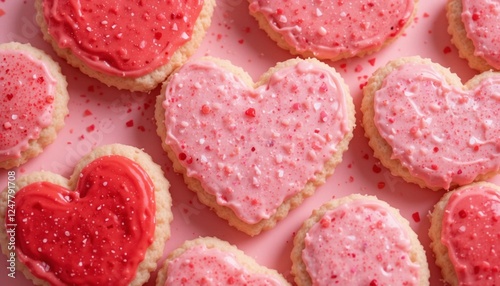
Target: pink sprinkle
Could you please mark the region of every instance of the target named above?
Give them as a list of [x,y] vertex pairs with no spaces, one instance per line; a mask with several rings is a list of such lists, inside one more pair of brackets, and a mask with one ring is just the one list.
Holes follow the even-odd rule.
[[360,72],[364,69],[363,68],[361,65],[357,65],[355,68],[355,72]]
[[0,16],[1,16],[5,15],[5,11],[4,10],[0,8]]
[[423,15],[424,18],[428,18],[430,16],[426,11]]

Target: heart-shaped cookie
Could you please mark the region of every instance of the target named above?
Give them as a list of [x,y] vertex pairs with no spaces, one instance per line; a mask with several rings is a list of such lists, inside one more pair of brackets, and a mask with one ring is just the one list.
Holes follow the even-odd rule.
[[335,60],[357,56],[361,56],[378,50],[385,45],[395,40],[412,21],[416,8],[416,0],[359,1],[317,1],[273,1],[249,0],[249,11],[258,21],[261,28],[281,47],[288,50],[292,53],[304,56]]
[[45,172],[35,173],[22,178],[13,186],[4,191],[0,211],[4,228],[1,233],[2,242],[10,242],[2,244],[4,253],[17,259],[19,268],[29,278],[35,281],[44,281],[54,285],[142,285],[149,277],[149,273],[156,268],[156,260],[162,255],[164,242],[169,236],[169,224],[171,217],[168,184],[159,166],[153,163],[149,156],[136,148],[120,145],[108,145],[94,150],[81,161],[69,181],[57,175]]
[[462,187],[445,195],[436,205],[432,214],[429,235],[432,241],[431,245],[436,257],[436,264],[442,268],[443,277],[451,285],[500,285],[500,187],[489,183],[481,182]]
[[482,0],[449,0],[447,6],[447,16],[449,24],[448,30],[452,37],[452,41],[458,49],[461,57],[467,59],[470,67],[482,71],[486,71],[491,69],[500,70],[500,44],[498,40],[500,36],[500,30],[498,27],[498,18],[500,11],[500,3],[496,1]]
[[310,218],[306,220],[294,238],[294,247],[291,254],[293,275],[298,286],[316,285],[429,285],[429,271],[424,250],[415,233],[410,227],[408,221],[401,216],[397,210],[374,197],[354,194],[349,196],[329,201],[313,212]]
[[115,1],[37,0],[35,4],[37,11],[37,20],[47,41],[51,43],[58,55],[66,59],[71,65],[80,68],[82,72],[107,84],[125,89],[146,91],[151,89],[164,80],[169,73],[184,62],[197,49],[210,23],[216,0],[171,0],[135,1],[131,0]]
[[354,124],[354,109],[347,87],[340,76],[331,67],[316,60],[290,60],[279,64],[267,72],[255,85],[248,74],[226,62],[209,57],[188,63],[170,77],[157,101],[156,114],[158,133],[162,139],[164,148],[173,162],[176,170],[183,173],[189,188],[198,193],[200,200],[216,210],[219,216],[228,219],[230,224],[249,234],[257,234],[263,229],[273,227],[277,220],[285,216],[290,208],[296,206],[333,172],[335,166],[339,163],[351,137]]
[[500,122],[497,117],[500,112],[500,74],[492,73],[485,73],[475,77],[463,86],[457,75],[439,65],[418,57],[411,57],[393,61],[374,73],[364,91],[362,107],[365,131],[377,158],[396,175],[401,176],[406,180],[433,189],[448,189],[453,186],[467,184],[479,179],[488,177],[497,173],[500,168]]
[[64,125],[64,120],[68,112],[67,104],[69,99],[66,87],[67,83],[65,77],[61,74],[59,65],[43,52],[27,44],[11,42],[0,44],[0,168],[11,168],[22,164],[41,153],[46,146],[54,141],[58,132]]
[[211,237],[202,237],[190,241],[186,241],[183,245],[176,249],[168,256],[163,268],[159,271],[156,286],[199,285],[257,285],[280,286],[290,285],[281,274],[276,271],[260,265],[253,259],[237,248],[225,241]]

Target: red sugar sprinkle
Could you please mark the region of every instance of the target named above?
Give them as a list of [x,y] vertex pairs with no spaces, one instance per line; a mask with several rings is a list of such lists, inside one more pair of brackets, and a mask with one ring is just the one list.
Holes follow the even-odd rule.
[[447,46],[443,49],[443,53],[446,54],[450,53],[452,51],[450,47],[448,46]]
[[126,126],[128,127],[132,127],[134,124],[133,120],[130,120],[126,122]]
[[369,285],[372,286],[378,286],[378,283],[376,279],[373,279],[370,283]]
[[380,189],[386,188],[385,187],[385,182],[378,182],[377,184],[377,188]]
[[430,16],[426,11],[423,15],[424,18],[428,18]]
[[188,156],[184,153],[179,153],[178,157],[180,161],[181,160],[182,161],[186,159],[187,157]]
[[240,44],[243,44],[245,42],[243,41],[245,40],[242,39],[238,40],[239,45]]
[[0,16],[1,16],[5,15],[5,11],[2,9],[0,9]]
[[382,169],[377,165],[373,165],[372,169],[374,173],[380,173]]
[[462,209],[463,210],[460,210],[458,214],[460,218],[464,218],[467,217],[467,213],[466,211]]
[[413,220],[418,223],[419,221],[420,223],[421,219],[419,213],[420,212],[414,212],[412,215]]
[[88,116],[92,115],[92,112],[90,110],[86,109],[83,114],[83,116]]
[[10,93],[6,95],[6,97],[8,101],[13,100],[11,99],[15,96],[11,93]]
[[364,68],[360,65],[357,65],[354,70],[356,72],[361,72],[363,69]]
[[89,86],[88,86],[87,90],[90,92],[94,92],[94,87],[95,86],[91,85]]
[[95,130],[95,125],[91,124],[93,125],[91,125],[86,128],[87,132],[91,132]]
[[478,13],[474,13],[472,16],[472,20],[474,21],[478,21],[480,17]]
[[368,61],[371,66],[374,66],[376,61],[376,58],[371,58],[373,59],[369,59]]
[[359,85],[360,90],[362,90],[368,83],[369,82],[364,82]]
[[250,108],[245,111],[245,115],[249,116],[250,117],[255,117],[256,115],[255,109],[254,108]]
[[141,125],[142,126],[138,126],[137,129],[143,132],[147,131],[146,130],[145,127]]
[[204,104],[203,106],[202,104],[201,110],[202,114],[206,114],[205,115],[210,113],[211,112],[211,108],[208,105]]

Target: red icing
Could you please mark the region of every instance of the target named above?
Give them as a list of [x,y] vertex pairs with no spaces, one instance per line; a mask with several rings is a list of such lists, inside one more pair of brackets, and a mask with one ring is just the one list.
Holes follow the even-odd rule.
[[152,243],[155,226],[155,205],[152,181],[141,167],[129,159],[117,155],[97,158],[82,170],[75,192],[61,186],[46,182],[35,182],[21,189],[16,195],[15,201],[16,209],[16,249],[20,261],[24,263],[36,277],[43,279],[54,285],[128,285],[135,275],[138,264],[143,260],[147,248]]
[[68,48],[79,58],[92,68],[104,73],[120,76],[142,76],[167,63],[174,52],[188,41],[192,35],[194,24],[200,14],[203,4],[203,0],[151,0],[146,2],[131,0],[116,1],[112,0],[90,1],[64,0],[43,0],[45,20],[48,24],[48,32],[56,41],[61,48]]

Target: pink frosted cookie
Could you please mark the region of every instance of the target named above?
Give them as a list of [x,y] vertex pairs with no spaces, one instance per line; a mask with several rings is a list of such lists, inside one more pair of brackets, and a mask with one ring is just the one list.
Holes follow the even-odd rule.
[[281,274],[276,271],[260,265],[253,259],[234,246],[224,241],[210,237],[202,237],[190,241],[186,241],[183,245],[172,252],[167,258],[163,267],[159,272],[157,277],[156,286],[221,285],[243,285],[288,286],[290,285]]
[[248,0],[250,4],[249,8],[250,12],[257,20],[261,28],[281,47],[296,55],[307,57],[315,57],[322,59],[338,60],[355,56],[362,56],[377,51],[394,40],[402,34],[405,29],[412,21],[415,13],[418,0],[354,1],[325,1],[321,0],[309,1],[298,1]]
[[58,55],[67,60],[69,64],[80,69],[84,73],[110,86],[135,91],[149,91],[165,80],[170,73],[185,62],[198,48],[210,24],[216,0],[155,0],[146,2],[131,0],[115,1],[111,0],[95,1],[60,0],[36,0],[37,19],[46,40],[51,44]]
[[431,245],[436,257],[436,264],[441,267],[444,279],[452,286],[461,285],[482,285],[487,286],[500,285],[500,188],[490,183],[480,182],[459,188],[444,195],[442,199],[437,203],[431,216],[431,226],[429,233],[431,240]]
[[68,95],[66,78],[61,74],[59,65],[43,52],[27,44],[11,43],[0,44],[0,168],[7,169],[19,166],[42,152],[44,148],[55,140],[58,132],[64,125],[64,120],[68,112],[67,104],[69,99]]
[[416,57],[394,60],[375,72],[364,89],[364,97],[362,103],[363,123],[367,137],[376,157],[395,175],[400,176],[407,181],[435,190],[451,188],[458,185],[464,185],[497,174],[500,168],[500,122],[497,116],[500,112],[500,74],[489,72],[476,76],[463,85],[457,75],[445,68],[428,60]]
[[447,9],[447,16],[449,24],[448,31],[452,37],[451,39],[453,43],[458,49],[460,57],[466,59],[470,67],[480,71],[486,71],[491,69],[500,70],[500,29],[498,22],[500,11],[500,2],[487,0],[448,0]]
[[7,257],[16,259],[15,267],[36,285],[91,285],[136,286],[143,285],[157,266],[157,260],[162,256],[165,242],[170,236],[171,206],[168,181],[164,177],[161,168],[153,162],[150,156],[138,149],[129,146],[114,144],[97,148],[79,162],[69,180],[53,173],[45,172],[34,173],[21,177],[1,193],[0,204],[0,240],[2,251]]
[[264,74],[256,84],[247,73],[226,61],[210,58],[203,58],[188,63],[171,76],[164,85],[156,106],[157,131],[176,171],[182,173],[189,188],[197,193],[200,201],[214,209],[218,215],[243,232],[254,235],[273,227],[277,221],[285,217],[290,209],[297,206],[331,175],[348,147],[355,121],[352,99],[343,80],[333,68],[316,60],[293,59],[279,64]]
[[397,210],[391,207],[386,203],[371,196],[354,195],[330,201],[313,212],[310,218],[306,220],[295,236],[291,258],[293,263],[292,268],[292,273],[298,286],[321,285],[329,286],[334,285],[429,285],[429,271],[424,250],[415,233],[410,227],[408,221],[401,216]]

